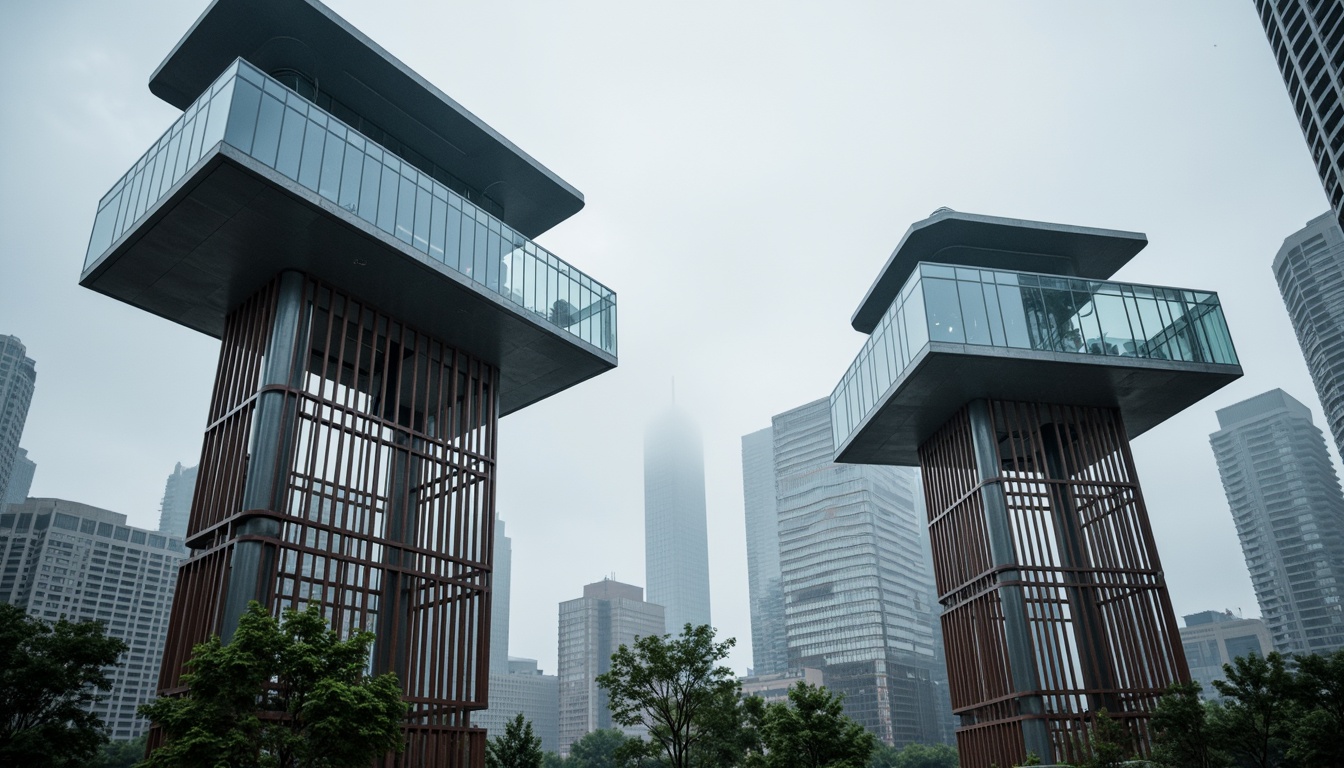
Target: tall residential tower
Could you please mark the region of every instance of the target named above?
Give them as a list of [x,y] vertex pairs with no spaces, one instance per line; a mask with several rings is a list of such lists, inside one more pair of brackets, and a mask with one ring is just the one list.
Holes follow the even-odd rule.
[[28,615],[51,623],[59,619],[102,622],[108,634],[125,642],[128,648],[116,664],[106,669],[111,686],[105,698],[90,708],[104,721],[111,739],[122,740],[138,738],[150,725],[137,714],[137,707],[154,700],[179,564],[186,554],[181,539],[129,526],[125,515],[61,499],[29,498],[0,511],[0,600],[25,609]]
[[649,601],[665,607],[668,633],[679,636],[685,624],[702,625],[711,623],[705,481],[702,437],[698,428],[688,414],[673,405],[652,422],[646,430],[644,446],[645,558]]
[[1189,677],[1128,441],[1242,375],[1216,295],[1208,292],[1119,283],[1106,280],[1148,243],[1142,234],[968,214],[942,209],[909,227],[850,321],[869,338],[831,396],[836,462],[921,467],[954,712],[962,719],[957,734],[962,767],[1020,764],[1032,751],[1045,763],[1085,760],[1088,742],[1078,731],[1102,707],[1127,726],[1146,753],[1148,713],[1170,684]]
[[1344,4],[1335,0],[1255,0],[1255,7],[1261,21],[1315,166],[1337,221],[1344,225]]
[[182,567],[160,683],[165,695],[182,693],[182,668],[194,645],[217,633],[228,641],[251,600],[271,611],[316,604],[339,632],[368,629],[376,635],[370,670],[397,673],[409,708],[404,727],[407,765],[433,760],[474,768],[484,765],[485,732],[470,725],[470,713],[485,707],[499,419],[616,366],[615,293],[532,241],[584,207],[581,193],[316,0],[214,0],[151,76],[149,90],[183,112],[99,201],[80,284],[222,341],[186,541],[195,553]]
[[24,428],[34,390],[36,377],[35,362],[26,356],[26,347],[14,336],[0,335],[0,500],[8,495],[9,484],[19,452],[19,444]]
[[1344,500],[1321,430],[1314,426],[1310,409],[1277,388],[1218,411],[1219,430],[1210,438],[1262,616],[1269,628],[1275,650],[1286,653],[1332,652],[1344,645]]
[[1273,262],[1273,271],[1336,446],[1344,455],[1344,233],[1333,214],[1326,213],[1310,221],[1304,228],[1285,239]]

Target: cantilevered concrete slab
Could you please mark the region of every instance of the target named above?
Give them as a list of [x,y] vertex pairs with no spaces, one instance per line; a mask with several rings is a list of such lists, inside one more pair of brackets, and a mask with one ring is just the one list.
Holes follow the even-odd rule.
[[928,218],[910,226],[852,317],[852,326],[860,332],[871,333],[919,262],[929,262],[1050,274],[1095,279],[1108,279],[1147,245],[1147,236],[1141,233],[1065,225],[958,212],[942,208]]
[[501,415],[508,414],[616,366],[617,359],[469,282],[465,277],[223,142],[210,151],[149,211],[83,273],[79,284],[217,338],[223,334],[225,316],[282,270],[296,269],[338,286],[358,286],[358,297],[418,329],[501,367]]
[[501,220],[531,239],[582,209],[584,201],[581,193],[316,0],[215,0],[153,74],[149,85],[153,94],[184,110],[237,58],[243,58],[266,72],[294,71],[311,80],[318,90],[366,118],[416,152],[503,207]]
[[918,447],[972,399],[1041,402],[1119,408],[1131,440],[1243,375],[1241,366],[1125,357],[1064,353],[935,342],[929,342],[882,396],[878,405],[838,449],[835,461],[842,463],[919,466]]

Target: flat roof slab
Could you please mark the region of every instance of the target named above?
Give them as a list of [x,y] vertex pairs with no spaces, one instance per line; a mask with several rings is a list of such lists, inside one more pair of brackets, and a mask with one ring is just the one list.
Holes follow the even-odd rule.
[[1094,356],[958,344],[930,342],[883,396],[884,400],[838,449],[835,460],[840,463],[919,466],[918,448],[967,403],[977,398],[1119,408],[1131,440],[1243,375],[1239,365],[1193,363],[1110,356]]
[[284,269],[299,270],[329,283],[399,318],[409,326],[501,367],[501,414],[508,414],[616,366],[617,359],[510,304],[371,225],[224,143],[207,153],[150,211],[83,274],[79,284],[217,338],[223,334],[225,316]]
[[584,195],[316,0],[214,0],[150,78],[150,91],[181,110],[187,108],[236,58],[243,58],[266,72],[289,68],[310,77],[320,90],[373,122],[406,145],[499,203],[505,212],[500,219],[532,239],[583,208]]
[[1148,244],[1145,234],[964,213],[943,209],[924,220],[911,225],[889,258],[852,317],[852,326],[862,333],[871,333],[919,262],[930,262],[975,267],[1046,273],[1100,280],[1109,278]]

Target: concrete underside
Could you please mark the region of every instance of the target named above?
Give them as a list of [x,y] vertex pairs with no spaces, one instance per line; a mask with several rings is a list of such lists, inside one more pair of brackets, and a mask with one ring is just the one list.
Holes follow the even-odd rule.
[[81,285],[217,338],[222,336],[225,315],[284,269],[298,270],[319,278],[404,321],[408,326],[501,366],[501,415],[505,415],[615,367],[616,358],[535,318],[396,239],[223,143],[205,154],[189,173],[81,276]]
[[835,461],[842,463],[919,466],[918,447],[966,403],[977,398],[1119,408],[1131,440],[1243,375],[1239,365],[1204,364],[1119,357],[1095,356],[945,343],[929,343],[884,396],[884,401],[839,449]]

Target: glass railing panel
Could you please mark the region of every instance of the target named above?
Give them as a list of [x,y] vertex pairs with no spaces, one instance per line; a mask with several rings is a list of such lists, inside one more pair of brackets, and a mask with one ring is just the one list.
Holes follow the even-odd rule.
[[841,444],[878,403],[928,341],[1086,355],[1235,365],[1238,361],[1216,293],[1101,281],[1087,281],[1052,275],[975,269],[923,263],[912,276],[873,331],[831,397],[836,445]]
[[86,268],[135,223],[216,143],[223,141],[531,315],[609,353],[616,354],[615,294],[484,211],[242,60],[236,61],[174,124],[99,203],[85,264]]

